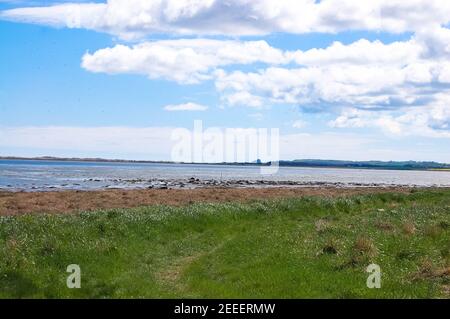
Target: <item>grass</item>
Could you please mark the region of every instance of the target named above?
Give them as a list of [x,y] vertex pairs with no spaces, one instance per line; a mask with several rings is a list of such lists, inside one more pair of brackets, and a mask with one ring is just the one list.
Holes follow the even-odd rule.
[[[195,204],[179,208],[158,206],[132,209],[120,209],[70,215],[29,215],[0,218],[0,298],[234,298],[449,298],[450,281],[450,194],[448,190],[426,190],[403,194],[389,193],[337,198],[317,197],[252,202],[248,203]],[[382,273],[382,289],[367,289],[365,268],[372,262],[380,265]],[[77,263],[81,268],[81,289],[67,289],[66,284],[66,266]]]

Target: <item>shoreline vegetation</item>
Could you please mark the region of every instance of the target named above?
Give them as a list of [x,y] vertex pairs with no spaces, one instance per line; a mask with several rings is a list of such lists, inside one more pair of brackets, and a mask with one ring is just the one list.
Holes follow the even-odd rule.
[[[303,298],[450,298],[450,189],[367,188],[349,189],[323,188],[295,189],[210,189],[168,190],[26,193],[0,192],[1,208],[25,210],[30,203],[41,209],[33,214],[10,213],[0,219],[0,298]],[[368,265],[374,263],[381,267],[381,289],[369,289],[366,285]],[[81,267],[81,289],[66,288],[67,268],[72,263]],[[139,207],[108,208],[107,204],[117,200],[137,204],[138,193],[150,202],[140,202]],[[89,212],[80,206],[79,212],[63,215],[64,207],[69,210],[72,205],[93,205],[93,195],[101,205]]]
[[[450,170],[450,163],[441,163],[430,161],[354,161],[332,160],[310,159],[300,159],[290,161],[284,160],[280,160],[277,164],[282,167],[303,167],[326,168],[374,169],[395,170],[425,170],[446,171]],[[266,166],[271,165],[271,162],[264,163],[259,160],[252,162],[240,162],[230,163],[226,162],[220,163],[198,163],[194,162],[190,163],[167,161],[128,160],[122,159],[87,158],[64,158],[48,156],[36,157],[26,157],[4,156],[0,156],[0,160],[19,160],[42,161],[93,162],[116,163],[138,163],[143,164],[147,163],[162,164],[180,164],[203,165],[233,165],[256,166]]]
[[[332,198],[342,196],[385,193],[408,193],[420,190],[425,190],[425,188],[402,187],[346,187],[340,188],[323,186],[321,187],[301,187],[247,188],[217,188],[213,187],[186,189],[136,189],[82,190],[70,190],[23,192],[0,191],[0,216],[31,214],[52,214],[71,213],[109,209],[134,208],[144,206],[166,205],[171,206],[184,206],[199,203],[214,203],[235,202],[244,203],[257,200],[268,199],[298,198],[308,196],[320,196],[326,198]],[[444,190],[450,191],[450,188],[438,188]]]

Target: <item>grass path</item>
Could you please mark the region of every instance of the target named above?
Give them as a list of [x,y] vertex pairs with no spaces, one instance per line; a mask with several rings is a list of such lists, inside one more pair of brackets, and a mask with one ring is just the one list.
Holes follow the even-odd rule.
[[[240,298],[363,298],[367,297],[384,298],[448,298],[450,279],[450,190],[434,190],[399,194],[394,193],[359,195],[338,198],[310,197],[281,200],[256,201],[244,204],[197,204],[179,208],[158,206],[129,209],[119,209],[70,215],[33,215],[0,217],[0,297],[65,298],[145,297],[152,298],[177,297]],[[382,272],[382,289],[368,289],[366,285],[366,268],[371,262],[380,265]],[[81,289],[66,289],[66,267],[70,264],[80,264],[82,274]]]

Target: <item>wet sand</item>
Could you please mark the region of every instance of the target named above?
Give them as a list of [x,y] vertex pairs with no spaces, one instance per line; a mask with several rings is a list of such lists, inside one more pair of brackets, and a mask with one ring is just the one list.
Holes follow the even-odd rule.
[[119,190],[81,191],[76,190],[43,192],[10,192],[4,191],[0,192],[0,215],[19,215],[31,213],[44,213],[53,214],[116,208],[127,208],[154,205],[169,205],[178,206],[201,202],[243,202],[258,199],[289,198],[314,195],[321,196],[344,196],[356,194],[362,194],[386,192],[393,192],[406,193],[412,191],[411,187],[357,187],[339,188],[335,187],[257,188],[221,188],[212,187],[208,188],[188,189],[156,189],[134,190]]

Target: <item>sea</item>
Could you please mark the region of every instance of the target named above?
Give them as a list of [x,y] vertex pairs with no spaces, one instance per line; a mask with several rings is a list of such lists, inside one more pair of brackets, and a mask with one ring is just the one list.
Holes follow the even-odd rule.
[[88,190],[114,188],[143,188],[148,186],[150,182],[181,181],[192,179],[201,180],[234,181],[238,180],[249,181],[276,181],[283,182],[288,181],[310,185],[319,184],[347,186],[397,186],[440,187],[450,187],[450,171],[381,170],[367,169],[323,168],[289,167],[279,167],[275,173],[269,175],[261,173],[260,167],[247,165],[182,164],[158,163],[106,162],[67,161],[41,160],[0,160],[0,190],[23,191],[37,191],[70,189],[77,190]]

